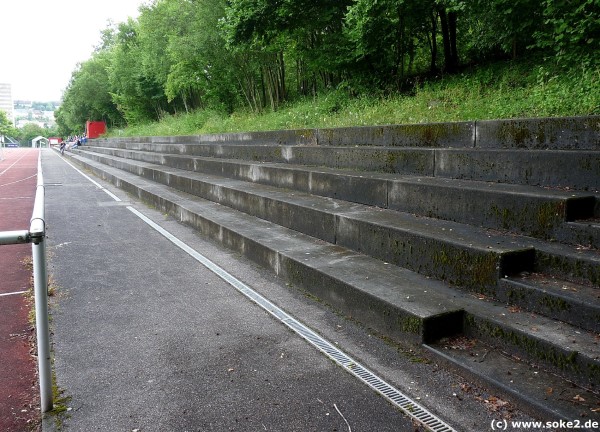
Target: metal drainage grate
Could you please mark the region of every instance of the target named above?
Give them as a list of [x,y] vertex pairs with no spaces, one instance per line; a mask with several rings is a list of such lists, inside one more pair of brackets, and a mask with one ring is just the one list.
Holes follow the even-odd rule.
[[241,289],[235,288],[271,314],[331,359],[340,366],[363,382],[411,417],[429,429],[436,432],[450,432],[454,429],[391,385],[350,357],[338,348],[276,306],[253,290],[247,287]]
[[127,208],[168,239],[214,273],[299,335],[340,366],[363,382],[409,416],[430,430],[436,432],[457,432],[433,414],[353,359],[280,308],[220,267],[177,238],[131,206]]

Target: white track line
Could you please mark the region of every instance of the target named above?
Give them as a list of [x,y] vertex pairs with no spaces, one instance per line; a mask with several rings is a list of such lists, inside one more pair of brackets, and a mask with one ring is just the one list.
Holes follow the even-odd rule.
[[5,293],[0,294],[0,297],[16,295],[23,294],[27,292],[28,291],[19,291],[15,292]]
[[7,172],[9,170],[23,158],[29,154],[27,152],[23,152],[23,155],[20,157],[3,171],[0,172],[0,176]]

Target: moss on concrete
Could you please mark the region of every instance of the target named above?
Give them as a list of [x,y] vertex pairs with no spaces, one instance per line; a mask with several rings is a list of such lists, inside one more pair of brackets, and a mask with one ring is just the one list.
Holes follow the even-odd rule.
[[399,327],[402,332],[407,333],[418,335],[422,334],[422,321],[420,318],[409,316],[398,316],[398,323]]
[[600,286],[600,267],[575,258],[567,257],[543,252],[538,250],[536,253],[536,269],[553,274],[586,280],[596,286]]
[[557,312],[568,311],[571,309],[571,305],[568,302],[561,298],[548,295],[543,295],[539,300],[539,304],[551,312]]
[[566,204],[562,201],[544,203],[534,207],[529,205],[525,205],[518,211],[513,210],[505,207],[501,207],[495,204],[491,205],[488,213],[496,220],[500,228],[505,230],[521,232],[538,238],[549,239],[557,227],[566,220]]
[[434,275],[455,284],[466,287],[481,293],[486,293],[492,287],[496,285],[499,275],[498,271],[499,259],[498,255],[492,252],[488,253],[474,253],[470,251],[451,248],[443,246],[432,252],[432,271]]
[[541,361],[561,371],[579,376],[584,376],[596,382],[600,381],[600,366],[596,364],[582,363],[579,359],[579,353],[576,351],[562,351],[552,347],[528,335],[509,330],[491,322],[482,320],[471,315],[467,315],[465,319],[465,324],[468,332],[479,335],[485,339],[490,340],[495,344],[506,345],[514,347],[525,354],[530,360],[537,361]]
[[515,289],[515,290],[512,289],[508,291],[507,295],[509,303],[514,304],[520,301],[525,299],[528,295],[522,290]]

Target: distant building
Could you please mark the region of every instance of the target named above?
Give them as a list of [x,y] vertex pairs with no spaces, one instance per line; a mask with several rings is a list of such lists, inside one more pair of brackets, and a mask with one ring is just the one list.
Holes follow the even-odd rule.
[[45,148],[49,147],[49,140],[43,136],[39,136],[31,140],[31,146],[34,148]]
[[14,108],[12,94],[11,84],[0,83],[0,110],[4,111],[7,115],[8,119],[14,124]]
[[40,128],[44,128],[47,127],[47,123],[43,121],[29,120],[24,119],[24,120],[21,119],[16,122],[16,128],[19,129],[23,128],[25,125],[30,124],[34,124],[40,127]]

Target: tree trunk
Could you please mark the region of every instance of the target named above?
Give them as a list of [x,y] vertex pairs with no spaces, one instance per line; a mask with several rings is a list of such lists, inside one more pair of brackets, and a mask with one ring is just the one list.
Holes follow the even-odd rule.
[[452,64],[452,70],[456,70],[459,64],[458,58],[457,45],[457,13],[453,11],[448,13],[448,24],[449,30],[450,48]]
[[437,59],[437,23],[438,17],[436,13],[432,13],[430,17],[431,19],[431,38],[430,45],[431,51],[430,72],[433,74],[437,73],[437,67],[436,63]]
[[[456,17],[449,18],[448,14],[444,7],[440,7],[438,11],[440,17],[440,21],[442,33],[444,53],[444,68],[446,72],[453,72],[456,68],[455,55],[452,46],[456,51]],[[453,34],[455,38],[451,38]],[[453,30],[450,29],[454,26]],[[451,15],[455,15],[453,12]]]
[[187,99],[185,93],[186,92],[182,92],[182,99],[186,113],[186,114],[190,112],[189,111],[187,103]]
[[285,68],[284,54],[283,51],[280,51],[279,56],[279,79],[280,83],[281,93],[282,100],[285,100],[287,98]]

